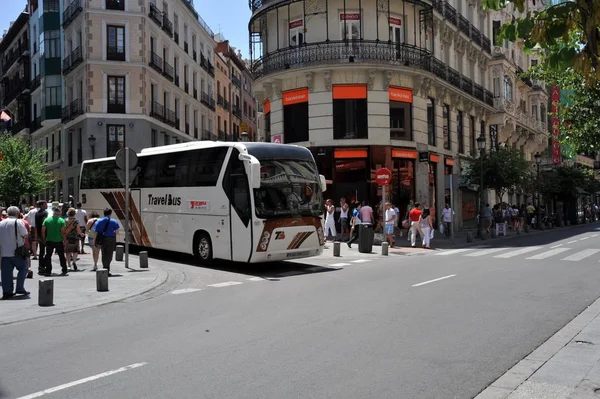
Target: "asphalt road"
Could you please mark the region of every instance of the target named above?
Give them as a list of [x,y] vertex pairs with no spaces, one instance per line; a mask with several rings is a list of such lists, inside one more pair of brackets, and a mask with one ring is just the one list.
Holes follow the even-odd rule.
[[[289,264],[266,272],[264,267],[243,272],[240,268],[201,269],[178,264],[179,275],[159,292],[131,300],[74,313],[0,327],[0,396],[16,398],[45,396],[49,398],[320,398],[471,398],[547,339],[600,296],[600,225],[588,225],[568,230],[557,230],[539,236],[481,243],[491,248],[477,248],[459,252],[441,251],[419,256],[398,256],[340,267]],[[261,280],[255,276],[265,273],[275,277]],[[294,273],[308,266],[310,273]]]

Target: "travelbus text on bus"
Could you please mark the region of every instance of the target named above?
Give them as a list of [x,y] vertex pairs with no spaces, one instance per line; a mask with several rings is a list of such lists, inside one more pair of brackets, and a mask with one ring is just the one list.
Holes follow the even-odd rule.
[[168,194],[164,196],[155,196],[151,194],[148,194],[148,199],[149,197],[148,204],[151,205],[161,205],[176,206],[180,206],[182,201],[181,202],[181,197],[175,197],[170,194]]

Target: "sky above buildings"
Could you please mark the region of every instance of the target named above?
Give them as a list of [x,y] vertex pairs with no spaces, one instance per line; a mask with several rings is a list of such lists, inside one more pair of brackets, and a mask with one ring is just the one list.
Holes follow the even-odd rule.
[[[247,0],[194,0],[194,4],[196,9],[202,17],[215,33],[222,33],[232,46],[240,49],[244,58],[249,57],[248,24],[251,13],[249,9]],[[15,20],[18,16],[25,8],[27,2],[23,0],[0,0],[0,36],[9,26],[10,22]]]

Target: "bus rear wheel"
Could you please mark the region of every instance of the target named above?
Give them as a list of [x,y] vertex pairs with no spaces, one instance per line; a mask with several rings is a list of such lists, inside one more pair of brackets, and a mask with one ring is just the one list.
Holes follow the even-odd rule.
[[194,241],[194,254],[198,264],[203,265],[207,265],[211,263],[213,258],[213,252],[212,243],[210,237],[207,233],[201,232],[197,233]]

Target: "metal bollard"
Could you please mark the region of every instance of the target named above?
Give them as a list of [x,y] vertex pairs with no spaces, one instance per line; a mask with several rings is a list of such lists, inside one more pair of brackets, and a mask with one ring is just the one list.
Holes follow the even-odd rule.
[[385,256],[388,256],[388,252],[389,246],[388,242],[382,242],[381,247],[381,254]]
[[140,252],[139,253],[139,258],[140,268],[148,268],[148,252],[146,251],[142,251]]
[[96,271],[96,279],[97,291],[100,292],[104,292],[109,291],[108,282],[109,271],[106,269],[100,269]]
[[38,289],[38,306],[54,306],[53,299],[54,279],[43,279],[39,280]]
[[115,260],[118,261],[123,261],[124,259],[124,246],[122,245],[117,245],[116,248]]
[[525,234],[526,233],[530,233],[530,227],[527,223],[524,227]]
[[341,248],[341,243],[339,242],[334,242],[333,245],[333,255],[334,257],[338,257],[340,256]]
[[491,238],[496,238],[497,236],[496,230],[492,228],[490,231],[491,233]]
[[466,235],[466,239],[468,243],[472,242],[473,241],[473,237],[472,232],[467,232]]

